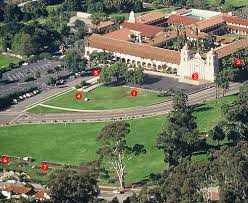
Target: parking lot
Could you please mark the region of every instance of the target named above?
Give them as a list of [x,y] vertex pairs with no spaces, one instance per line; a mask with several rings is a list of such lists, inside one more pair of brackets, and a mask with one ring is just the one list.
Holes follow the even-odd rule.
[[17,81],[21,81],[28,77],[33,76],[35,77],[36,73],[40,71],[41,75],[45,73],[48,69],[52,69],[60,65],[62,63],[58,61],[43,60],[36,63],[29,64],[27,65],[23,65],[19,68],[13,69],[3,74],[3,76],[2,80]]
[[179,91],[183,91],[187,93],[191,93],[198,90],[202,89],[212,84],[197,85],[193,85],[185,83],[178,82],[178,80],[176,79],[171,78],[162,76],[150,75],[145,74],[144,84],[140,85],[130,84],[127,85],[132,86],[147,89],[151,90],[160,91],[162,90],[165,91],[172,89]]
[[[22,91],[26,89],[30,89],[32,87],[37,87],[43,90],[53,88],[52,86],[48,86],[47,83],[51,77],[55,78],[59,76],[65,76],[69,74],[70,73],[66,70],[64,71],[63,69],[57,72],[52,73],[48,74],[46,70],[50,69],[54,70],[54,68],[62,64],[58,61],[45,60],[41,60],[43,61],[39,61],[36,63],[29,64],[27,65],[23,65],[20,67],[4,73],[2,79],[0,79],[0,96],[2,96],[10,94],[16,92]],[[33,77],[36,79],[35,80],[27,82],[24,81],[29,77]],[[40,73],[40,77],[36,77],[36,76],[38,72]]]

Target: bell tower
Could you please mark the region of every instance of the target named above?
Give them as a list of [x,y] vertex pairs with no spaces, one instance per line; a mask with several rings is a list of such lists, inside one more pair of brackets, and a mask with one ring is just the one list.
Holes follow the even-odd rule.
[[130,13],[128,22],[131,23],[136,23],[135,15],[133,11],[130,12]]

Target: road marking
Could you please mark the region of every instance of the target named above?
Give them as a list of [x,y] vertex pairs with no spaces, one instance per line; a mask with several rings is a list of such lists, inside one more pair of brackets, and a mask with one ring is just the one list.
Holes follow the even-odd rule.
[[30,67],[29,69],[34,75],[35,73]]
[[47,64],[43,66],[48,67],[46,66],[51,67],[51,64]]
[[9,75],[8,78],[9,80],[13,81],[13,80]]
[[20,71],[19,73],[23,78],[24,76]]
[[12,77],[16,80],[17,80],[17,79],[13,73]]

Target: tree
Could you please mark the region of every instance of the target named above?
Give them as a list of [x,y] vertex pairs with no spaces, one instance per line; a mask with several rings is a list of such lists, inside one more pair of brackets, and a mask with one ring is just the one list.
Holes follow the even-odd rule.
[[192,114],[192,109],[188,106],[187,101],[188,103],[188,98],[186,94],[182,92],[177,92],[173,98],[173,110],[168,116],[168,120],[159,134],[157,140],[157,147],[164,151],[165,158],[165,162],[169,162],[169,165],[176,165],[180,163],[184,157],[191,155],[193,152],[197,150],[200,143],[198,131],[196,130],[197,126],[195,117]]
[[125,82],[126,82],[126,77],[128,69],[127,64],[125,63],[120,62],[116,62],[116,63],[110,65],[106,65],[102,68],[100,76],[100,82],[104,83],[107,85],[116,85],[121,84]]
[[22,20],[23,16],[23,14],[21,10],[16,4],[10,4],[12,3],[8,4],[7,4],[4,9],[4,21],[7,22],[14,22],[18,21],[17,22]]
[[84,1],[80,0],[65,0],[63,4],[63,10],[70,11],[83,11],[85,9],[84,6]]
[[23,32],[20,32],[15,35],[12,41],[11,48],[15,51],[19,53],[25,55],[29,55],[27,56],[34,54],[35,49],[33,45],[32,37],[30,35]]
[[230,84],[230,81],[234,80],[235,76],[235,71],[231,70],[233,69],[228,68],[224,68],[224,69],[215,75],[215,80],[216,88],[222,88],[223,92],[223,96],[224,96],[226,92],[229,88]]
[[224,133],[222,128],[221,127],[217,125],[218,126],[216,126],[211,130],[209,132],[210,137],[214,140],[218,140],[217,141],[219,147],[219,141],[220,141],[224,140],[225,136],[225,133]]
[[90,18],[91,20],[92,25],[96,26],[95,27],[95,31],[97,32],[97,27],[100,23],[102,20],[100,16],[96,14],[92,14]]
[[84,173],[75,171],[68,168],[67,169],[59,170],[53,173],[50,178],[48,182],[48,188],[49,186],[51,200],[56,203],[65,203],[69,202],[72,203],[85,202],[89,202],[97,197],[99,193],[99,189],[97,185],[97,181],[95,177],[88,173]]
[[142,67],[135,67],[133,68],[128,70],[126,76],[126,82],[131,82],[135,84],[142,84],[144,80],[144,73]]
[[87,63],[83,60],[82,60],[80,55],[75,51],[68,51],[63,59],[64,65],[69,70],[75,73],[81,71],[85,70],[86,64]]
[[125,21],[125,16],[121,15],[117,15],[119,16],[113,16],[111,19],[115,24],[119,26],[119,25]]
[[126,169],[126,167],[131,159],[142,154],[146,153],[146,151],[144,147],[144,145],[136,144],[132,146],[128,146],[126,137],[130,132],[130,126],[128,123],[124,122],[113,122],[104,127],[101,131],[97,138],[100,142],[102,146],[101,147],[97,152],[100,157],[100,160],[105,160],[110,164],[117,174],[121,189],[125,188],[124,177],[124,173]]
[[223,129],[226,134],[227,138],[235,143],[240,142],[238,141],[244,140],[248,141],[248,84],[244,84],[244,85],[240,87],[240,92],[236,100],[232,104],[228,105],[224,105],[222,108],[223,114],[224,114],[225,122],[223,126]]

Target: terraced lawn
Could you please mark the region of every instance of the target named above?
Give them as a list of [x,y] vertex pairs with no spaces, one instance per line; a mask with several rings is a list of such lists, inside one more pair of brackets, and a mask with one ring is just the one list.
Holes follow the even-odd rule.
[[[163,101],[170,97],[158,97],[158,93],[144,90],[137,90],[139,94],[135,97],[131,96],[131,92],[132,88],[124,87],[107,87],[101,86],[88,93],[83,93],[85,98],[86,97],[92,101],[85,102],[82,98],[82,100],[76,100],[75,95],[76,91],[72,91],[60,96],[54,98],[44,103],[46,105],[54,106],[58,107],[74,109],[89,110],[99,110],[116,109],[132,107],[139,106],[147,105]],[[36,113],[65,112],[64,110],[52,109],[45,108],[41,106],[37,106],[29,110],[31,112]]]

